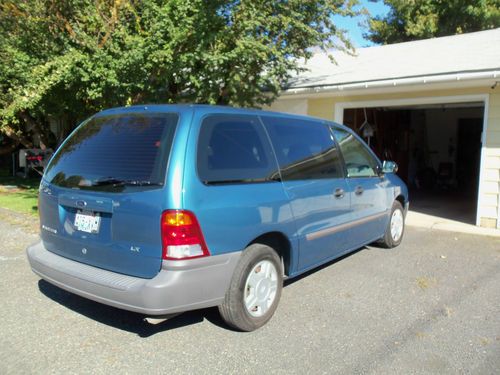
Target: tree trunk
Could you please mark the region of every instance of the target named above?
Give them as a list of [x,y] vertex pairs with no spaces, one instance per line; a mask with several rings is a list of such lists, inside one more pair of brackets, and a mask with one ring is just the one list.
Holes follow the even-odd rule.
[[30,126],[34,134],[38,135],[40,140],[46,145],[48,145],[50,141],[49,140],[47,136],[47,129],[45,129],[28,113],[24,111],[23,111],[19,113],[19,116],[24,120],[26,124]]
[[9,126],[3,126],[2,131],[6,136],[10,138],[16,143],[16,148],[18,144],[22,144],[25,148],[33,148],[33,143],[27,138],[23,135],[19,135]]

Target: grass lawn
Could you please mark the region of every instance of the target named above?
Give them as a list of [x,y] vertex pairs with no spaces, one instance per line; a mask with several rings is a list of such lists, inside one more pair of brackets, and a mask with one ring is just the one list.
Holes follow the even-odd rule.
[[40,180],[36,178],[29,178],[25,179],[18,177],[6,177],[2,176],[0,179],[0,207],[10,209],[21,213],[37,215],[38,211],[37,203],[38,199],[38,187]]

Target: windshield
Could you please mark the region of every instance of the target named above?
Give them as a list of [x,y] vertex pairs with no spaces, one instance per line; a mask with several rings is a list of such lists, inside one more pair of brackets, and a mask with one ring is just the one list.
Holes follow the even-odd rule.
[[78,128],[56,153],[50,163],[45,173],[45,179],[50,183],[63,187],[88,190],[121,191],[129,186],[145,188],[163,185],[168,159],[175,130],[178,120],[178,115],[173,113],[152,113],[150,114],[123,114],[98,117],[92,119]]

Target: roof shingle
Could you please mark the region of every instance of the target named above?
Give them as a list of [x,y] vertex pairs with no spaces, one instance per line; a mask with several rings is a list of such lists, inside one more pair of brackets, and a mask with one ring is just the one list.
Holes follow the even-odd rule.
[[312,87],[321,87],[364,82],[455,73],[500,70],[500,28],[490,30],[458,35],[380,46],[357,49],[354,57],[338,51],[331,53],[339,65],[333,64],[325,52],[319,52],[306,62],[305,67],[310,70],[302,73],[290,81],[288,89],[292,89]]

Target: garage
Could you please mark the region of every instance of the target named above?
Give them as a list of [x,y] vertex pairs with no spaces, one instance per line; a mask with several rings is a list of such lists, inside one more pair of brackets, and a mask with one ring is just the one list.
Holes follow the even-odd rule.
[[447,103],[398,106],[383,106],[367,108],[344,108],[343,123],[357,132],[370,146],[380,159],[396,161],[399,167],[398,174],[408,185],[412,199],[412,210],[418,212],[470,224],[476,224],[481,152],[484,117],[484,102],[470,102],[466,103]]
[[304,70],[293,77],[288,85],[269,109],[284,112],[309,115],[345,124],[360,134],[381,159],[392,159],[399,164],[398,174],[409,185],[411,198],[410,209],[421,222],[431,221],[431,226],[445,222],[465,228],[473,225],[500,230],[500,47],[500,28],[486,31],[357,49],[354,56],[339,52],[332,53],[335,64],[324,51],[315,52],[309,60],[304,62]]

